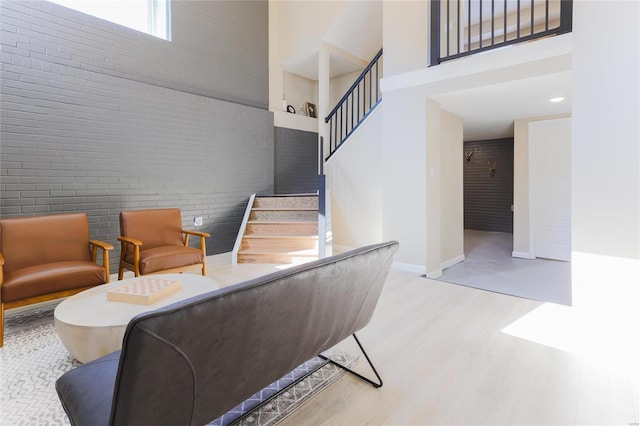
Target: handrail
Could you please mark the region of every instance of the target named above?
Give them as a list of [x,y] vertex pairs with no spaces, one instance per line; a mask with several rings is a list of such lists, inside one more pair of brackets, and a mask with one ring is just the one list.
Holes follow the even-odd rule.
[[454,2],[438,0],[431,0],[430,43],[430,66],[438,65],[442,62],[506,46],[552,35],[559,35],[572,31],[572,20],[573,0],[560,0],[560,5],[551,4],[548,0],[539,5],[533,0],[519,0],[511,5],[515,5],[515,11],[509,6],[507,1],[497,3],[494,1],[488,2],[468,0],[458,0]]
[[342,103],[347,99],[350,94],[358,85],[360,81],[364,78],[368,71],[370,71],[375,64],[382,55],[383,50],[382,48],[365,68],[352,85],[346,92],[344,96],[338,101],[336,105],[333,109],[328,115],[325,119],[325,123],[328,123],[330,119],[336,112]]
[[[329,135],[329,155],[320,161],[324,161],[333,155],[334,153],[342,144],[358,127],[380,103],[381,99],[379,84],[380,76],[379,61],[382,56],[383,50],[381,49],[364,69],[355,81],[325,119],[325,123],[329,123],[328,137]],[[375,93],[373,77],[375,70]]]

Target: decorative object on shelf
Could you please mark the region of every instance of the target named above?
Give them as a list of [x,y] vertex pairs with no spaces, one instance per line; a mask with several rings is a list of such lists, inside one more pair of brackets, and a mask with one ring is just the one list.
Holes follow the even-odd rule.
[[316,118],[316,105],[308,102],[307,101],[304,105],[305,107],[306,115],[313,118]]
[[295,108],[291,105],[288,105],[286,109],[286,110],[288,113],[292,113],[295,114],[296,112]]
[[469,162],[471,161],[471,158],[473,154],[473,151],[469,151],[471,152],[465,152],[466,161]]
[[299,111],[298,109],[298,113],[305,116],[307,115],[306,110],[305,104],[304,101],[301,105]]
[[287,110],[288,112],[288,104],[286,100],[286,99],[283,98],[282,103],[282,110],[286,112]]
[[493,162],[493,165],[490,161],[489,163],[488,161],[489,171],[490,176],[494,177],[495,175],[496,166],[496,162]]

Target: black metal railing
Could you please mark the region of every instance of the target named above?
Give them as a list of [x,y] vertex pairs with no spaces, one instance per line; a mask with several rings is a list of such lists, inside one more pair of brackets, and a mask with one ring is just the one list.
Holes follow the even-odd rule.
[[444,61],[458,58],[480,52],[543,37],[571,32],[572,28],[572,18],[573,0],[431,0],[430,66],[436,65]]
[[380,90],[379,83],[381,76],[380,64],[382,55],[382,48],[368,65],[341,99],[325,119],[325,123],[329,123],[328,134],[329,144],[328,148],[329,152],[327,160],[357,128],[369,115],[382,100]]

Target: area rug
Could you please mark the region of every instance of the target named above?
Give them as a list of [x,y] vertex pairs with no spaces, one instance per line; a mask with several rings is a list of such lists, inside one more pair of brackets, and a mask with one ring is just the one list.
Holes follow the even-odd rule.
[[[69,425],[68,419],[55,392],[55,382],[63,373],[81,365],[71,357],[56,335],[54,327],[53,312],[55,304],[40,308],[10,315],[5,318],[5,344],[0,350],[0,393],[0,417],[2,425]],[[345,371],[316,357],[299,366],[293,371],[251,397],[210,424],[214,426],[237,425],[274,425],[301,406],[320,391],[343,375]],[[334,349],[325,354],[348,366],[354,365],[358,358],[347,353]]]

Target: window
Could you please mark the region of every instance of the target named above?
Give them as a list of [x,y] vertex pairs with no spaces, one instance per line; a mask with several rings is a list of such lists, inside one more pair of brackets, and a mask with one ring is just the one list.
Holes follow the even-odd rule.
[[170,0],[48,0],[54,3],[136,30],[167,40],[171,39],[170,29],[171,25],[170,20]]

